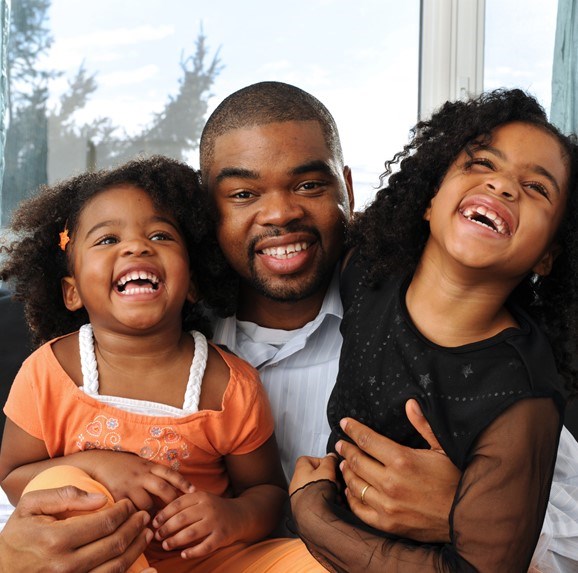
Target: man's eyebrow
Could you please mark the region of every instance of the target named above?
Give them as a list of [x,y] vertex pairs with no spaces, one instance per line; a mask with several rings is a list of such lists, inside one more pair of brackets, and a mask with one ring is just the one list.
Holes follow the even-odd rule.
[[251,179],[254,180],[259,179],[259,173],[255,171],[243,168],[237,167],[224,167],[218,174],[216,178],[216,184],[226,179],[231,178]]
[[290,173],[293,175],[300,175],[312,172],[321,172],[329,176],[334,176],[335,172],[328,163],[322,160],[315,160],[299,165],[292,169]]
[[[322,160],[314,160],[298,165],[289,171],[289,175],[300,175],[313,172],[321,172],[329,176],[335,175],[334,171],[328,163]],[[247,179],[256,180],[260,178],[259,172],[241,167],[225,167],[217,174],[215,182],[218,183],[226,179],[233,178]]]
[[[528,166],[532,171],[545,177],[550,181],[558,194],[561,194],[561,190],[559,185],[556,179],[547,169],[542,166],[538,164],[532,164]],[[506,155],[500,150],[494,147],[490,146],[475,146],[472,151],[487,151],[493,154],[499,158],[505,160],[507,159]]]

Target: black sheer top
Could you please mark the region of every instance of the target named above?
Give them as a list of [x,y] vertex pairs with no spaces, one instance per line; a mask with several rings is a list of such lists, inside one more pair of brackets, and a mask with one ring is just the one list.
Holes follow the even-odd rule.
[[414,327],[405,307],[405,294],[410,280],[394,278],[371,290],[362,281],[363,270],[358,260],[351,261],[341,280],[345,315],[341,328],[344,338],[338,378],[327,409],[332,432],[328,447],[331,451],[340,434],[339,419],[351,416],[401,444],[416,447],[428,446],[406,419],[404,405],[409,398],[416,398],[445,452],[463,472],[450,515],[450,544],[428,545],[395,538],[361,523],[348,509],[337,506],[335,485],[326,481],[312,483],[292,495],[292,506],[297,529],[313,554],[331,571],[469,571],[514,572],[527,570],[542,526],[553,473],[563,409],[563,383],[557,373],[549,343],[530,316],[518,309],[511,310],[521,328],[510,328],[489,339],[457,348],[444,348],[430,342]]

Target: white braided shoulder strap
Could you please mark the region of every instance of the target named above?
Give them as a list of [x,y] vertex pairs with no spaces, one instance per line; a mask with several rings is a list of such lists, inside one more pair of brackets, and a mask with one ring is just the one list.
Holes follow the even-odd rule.
[[79,344],[81,367],[83,378],[83,389],[86,394],[93,395],[98,395],[99,389],[98,371],[94,346],[92,326],[88,323],[79,328]]
[[206,337],[201,332],[195,331],[191,331],[195,344],[194,355],[191,366],[187,387],[184,398],[183,409],[191,413],[198,411],[202,382],[207,364],[208,356],[208,346]]
[[[201,388],[208,357],[208,346],[206,338],[203,334],[197,331],[191,331],[195,344],[195,351],[191,366],[182,409],[190,413],[197,412],[200,398]],[[84,324],[79,331],[79,346],[82,372],[83,376],[83,389],[86,394],[96,396],[99,392],[99,384],[97,364],[94,348],[94,341],[92,328],[90,324]]]

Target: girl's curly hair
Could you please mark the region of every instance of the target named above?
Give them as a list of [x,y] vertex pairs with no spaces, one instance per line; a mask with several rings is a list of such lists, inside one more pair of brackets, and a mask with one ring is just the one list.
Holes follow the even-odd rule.
[[13,215],[8,231],[13,240],[1,249],[8,255],[0,268],[0,278],[11,283],[15,299],[23,301],[34,344],[40,344],[55,337],[74,331],[89,320],[84,308],[72,313],[64,306],[60,279],[71,274],[69,256],[59,247],[59,235],[66,227],[73,237],[83,209],[89,200],[105,190],[122,185],[134,186],[145,191],[158,209],[175,218],[184,237],[189,256],[191,275],[203,300],[203,304],[186,302],[183,309],[183,329],[188,330],[195,328],[210,335],[210,328],[203,311],[204,304],[212,308],[217,315],[225,316],[235,311],[237,284],[235,275],[226,262],[218,246],[212,213],[206,192],[201,188],[197,171],[183,163],[161,156],[133,160],[115,169],[84,173],[55,185],[41,187],[37,195],[21,203]]
[[537,319],[550,339],[560,371],[572,393],[578,393],[578,380],[574,366],[578,334],[576,315],[578,307],[578,149],[575,136],[565,136],[547,120],[546,112],[533,97],[518,89],[509,90],[499,89],[467,101],[447,102],[428,121],[421,121],[412,129],[410,142],[386,164],[381,179],[382,187],[365,211],[356,215],[349,229],[348,246],[357,248],[363,258],[369,261],[368,282],[374,285],[387,275],[415,270],[429,235],[429,225],[422,217],[452,163],[460,153],[474,143],[483,145],[491,143],[493,129],[510,122],[522,122],[536,126],[554,136],[560,143],[569,166],[568,198],[564,217],[555,239],[561,248],[550,275],[536,280],[530,273],[509,298],[521,305]]

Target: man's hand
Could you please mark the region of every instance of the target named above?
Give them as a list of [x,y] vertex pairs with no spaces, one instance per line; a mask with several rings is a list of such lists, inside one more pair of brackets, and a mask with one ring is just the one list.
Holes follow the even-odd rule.
[[[0,535],[0,572],[5,573],[28,573],[57,571],[61,573],[114,573],[126,570],[146,548],[153,536],[152,530],[145,528],[150,519],[145,511],[137,512],[130,501],[123,500],[108,508],[96,511],[106,503],[106,497],[96,494],[89,494],[71,486],[50,490],[36,491],[24,495]],[[87,511],[91,513],[61,520],[57,520],[51,516],[70,510]],[[155,569],[149,568],[145,573],[154,573]]]
[[362,520],[375,528],[401,536],[424,542],[449,542],[449,515],[461,473],[445,455],[415,400],[409,400],[406,405],[406,413],[411,423],[431,446],[430,450],[412,449],[398,444],[350,418],[341,421],[342,428],[356,445],[343,441],[338,442],[337,450],[345,459],[340,466],[347,486],[346,493],[351,509]]

